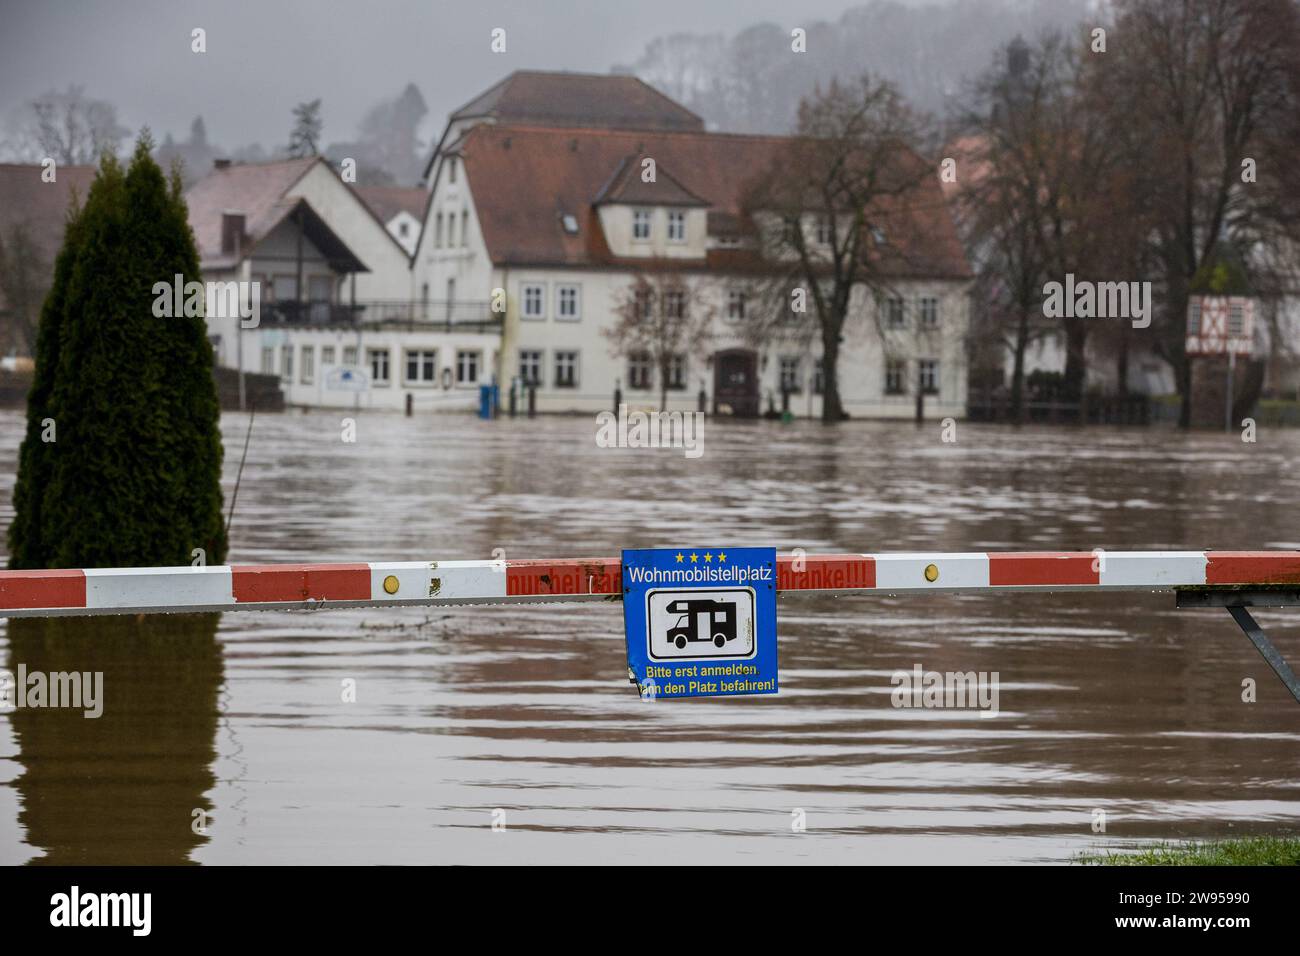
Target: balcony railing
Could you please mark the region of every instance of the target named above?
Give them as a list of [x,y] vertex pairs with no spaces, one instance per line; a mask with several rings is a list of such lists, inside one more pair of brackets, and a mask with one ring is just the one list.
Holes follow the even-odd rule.
[[273,302],[261,304],[261,324],[265,327],[359,327],[393,329],[406,329],[412,331],[468,331],[489,332],[501,329],[502,315],[492,312],[488,301],[444,301],[373,300],[358,302],[354,305],[319,302]]

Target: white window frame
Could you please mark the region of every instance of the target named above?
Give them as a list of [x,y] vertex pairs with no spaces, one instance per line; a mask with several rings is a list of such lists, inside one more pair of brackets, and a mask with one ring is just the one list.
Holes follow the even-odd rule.
[[732,321],[742,321],[746,318],[747,295],[745,290],[733,289],[728,291],[728,298],[726,308],[726,317]]
[[[483,370],[482,351],[477,349],[458,349],[456,353],[455,382],[458,387],[476,387],[480,380],[480,374]],[[473,368],[474,374],[472,379],[463,378],[464,365],[465,359],[473,358]]]
[[275,375],[275,351],[274,347],[264,347],[262,350],[261,367],[262,374]]
[[937,296],[921,296],[918,301],[918,325],[923,328],[937,328],[939,324],[939,301]]
[[[553,387],[559,389],[576,389],[580,386],[581,364],[580,351],[575,349],[565,349],[563,350],[555,350],[553,354],[555,375]],[[572,356],[572,383],[563,385],[559,363],[562,356]]]
[[[520,288],[520,316],[522,320],[537,321],[543,321],[547,318],[546,309],[546,292],[547,282],[523,282]],[[531,315],[528,310],[528,291],[537,289],[539,312]]]
[[[802,360],[800,356],[785,355],[778,359],[778,392],[787,392],[791,394],[802,394],[803,390],[802,373]],[[790,385],[787,389],[787,371]]]
[[925,395],[938,395],[940,391],[939,368],[939,359],[918,359],[918,386]]
[[649,391],[654,389],[654,359],[649,351],[639,350],[628,355],[627,376],[627,388],[632,391]]
[[[436,386],[438,379],[437,348],[418,348],[404,348],[402,362],[403,384],[416,387],[431,387]],[[414,379],[409,376],[410,363],[413,356],[417,364],[417,375]],[[427,356],[431,365],[430,374],[428,378],[423,377]]]
[[336,347],[331,345],[321,347],[321,363],[322,369],[327,366],[333,366],[335,363]]
[[[907,395],[907,364],[904,360],[886,358],[883,387],[883,394],[888,395]],[[891,380],[896,377],[896,383]]]
[[[387,387],[391,385],[391,348],[367,347],[366,352],[366,367],[371,379],[371,384],[378,387]],[[376,370],[377,361],[382,356],[383,377]]]
[[[634,208],[632,212],[632,227],[631,234],[633,242],[650,242],[653,238],[653,210],[646,208]],[[645,235],[638,235],[639,224],[644,224]]]
[[[667,220],[667,238],[670,243],[686,243],[686,212],[682,210],[669,210]],[[675,226],[680,227],[675,230]]]
[[313,384],[314,380],[315,364],[315,349],[313,345],[305,344],[301,348],[300,381],[301,384]]
[[342,364],[351,367],[356,367],[358,364],[358,347],[354,345],[343,346],[342,357]]
[[[580,321],[582,316],[581,303],[581,288],[579,284],[569,283],[557,284],[555,288],[556,292],[555,309],[555,317],[557,321]],[[572,292],[573,306],[574,310],[573,314],[565,314],[564,309],[565,292]]]
[[[544,382],[545,351],[541,349],[519,349],[519,379],[525,385],[534,384],[540,387]],[[536,356],[536,375],[530,378],[525,374],[525,355]]]

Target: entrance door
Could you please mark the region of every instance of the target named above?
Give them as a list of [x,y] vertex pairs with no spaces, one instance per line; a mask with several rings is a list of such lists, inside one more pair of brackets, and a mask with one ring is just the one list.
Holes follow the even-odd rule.
[[732,349],[714,353],[714,368],[715,376],[713,405],[715,414],[731,414],[737,417],[753,418],[759,415],[758,355],[755,351],[744,349]]

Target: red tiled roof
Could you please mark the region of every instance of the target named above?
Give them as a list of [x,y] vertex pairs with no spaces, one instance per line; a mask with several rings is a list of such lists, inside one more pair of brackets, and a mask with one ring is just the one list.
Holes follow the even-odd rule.
[[427,190],[417,187],[361,186],[353,186],[354,191],[385,225],[401,211],[406,211],[418,220],[422,218],[428,198]]
[[[640,157],[654,157],[659,171],[670,170],[676,186],[710,206],[710,222],[739,224],[744,220],[743,199],[753,177],[769,166],[789,140],[781,137],[689,132],[565,129],[484,124],[469,131],[460,150],[490,258],[497,264],[578,266],[629,265],[613,261],[592,209],[603,191],[631,159],[639,170]],[[886,241],[878,260],[894,274],[946,278],[968,278],[970,270],[936,176],[924,177],[907,205],[907,213],[885,211]],[[582,225],[577,236],[565,233],[561,220],[563,214],[574,214]],[[718,267],[751,257],[710,256]]]
[[452,114],[451,119],[490,116],[502,124],[661,130],[704,130],[703,119],[633,75],[532,71],[516,71]]
[[7,239],[15,228],[24,227],[41,257],[42,264],[52,272],[54,260],[62,244],[68,212],[74,192],[79,204],[84,202],[97,170],[94,166],[57,166],[54,182],[43,182],[42,177],[43,167],[39,165],[0,164],[0,237]]
[[222,214],[235,211],[245,215],[245,232],[254,242],[261,238],[285,216],[284,207],[281,203],[287,193],[315,164],[324,161],[319,156],[267,163],[233,164],[223,168],[216,168],[189,189],[185,196],[200,258],[205,267],[219,267],[232,257],[221,254]]

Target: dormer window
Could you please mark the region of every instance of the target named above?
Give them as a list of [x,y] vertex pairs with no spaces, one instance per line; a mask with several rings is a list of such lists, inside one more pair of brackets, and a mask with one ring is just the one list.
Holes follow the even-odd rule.
[[818,244],[825,245],[830,245],[832,238],[831,228],[829,219],[822,217],[817,220],[816,236]]
[[635,209],[633,213],[632,238],[637,241],[648,241],[651,237],[651,209]]
[[565,213],[562,217],[562,225],[565,232],[570,235],[576,235],[578,232],[578,222],[575,215]]
[[686,226],[685,211],[675,210],[669,212],[668,217],[667,232],[668,240],[674,242],[684,242],[686,238]]

